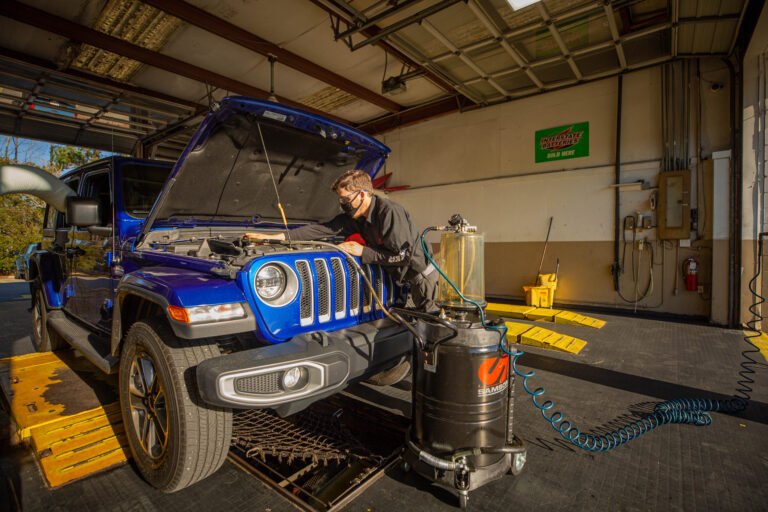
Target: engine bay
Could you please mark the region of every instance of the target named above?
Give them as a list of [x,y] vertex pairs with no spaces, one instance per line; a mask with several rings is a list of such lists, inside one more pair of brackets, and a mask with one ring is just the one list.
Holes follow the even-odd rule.
[[[226,268],[241,268],[253,259],[267,255],[298,251],[329,250],[321,245],[314,246],[304,241],[300,246],[293,246],[289,241],[281,240],[261,240],[257,242],[244,238],[246,232],[241,229],[232,229],[216,230],[209,228],[190,228],[186,229],[160,230],[151,232],[142,245],[150,250],[218,262]],[[332,242],[338,242],[342,240],[328,240]],[[278,233],[283,231],[274,231]]]

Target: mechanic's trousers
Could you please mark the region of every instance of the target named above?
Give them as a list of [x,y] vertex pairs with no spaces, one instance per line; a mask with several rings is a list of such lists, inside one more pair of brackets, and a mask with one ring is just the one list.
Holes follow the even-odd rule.
[[439,274],[436,270],[434,266],[430,264],[424,272],[415,275],[408,283],[413,307],[421,311],[430,312],[434,312],[440,309],[435,303],[438,293],[438,278]]

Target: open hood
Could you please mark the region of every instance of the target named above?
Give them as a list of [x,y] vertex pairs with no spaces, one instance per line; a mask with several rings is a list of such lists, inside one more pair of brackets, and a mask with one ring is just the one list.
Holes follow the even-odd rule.
[[[153,225],[196,222],[205,223],[215,222],[251,224],[262,221],[280,220],[276,188],[288,219],[295,222],[327,220],[340,212],[337,200],[330,187],[339,175],[350,168],[362,170],[374,177],[391,150],[365,133],[330,120],[272,102],[239,97],[225,98],[217,110],[207,116],[177,163],[148,217],[142,235],[151,229]],[[270,175],[270,164],[274,181]]]

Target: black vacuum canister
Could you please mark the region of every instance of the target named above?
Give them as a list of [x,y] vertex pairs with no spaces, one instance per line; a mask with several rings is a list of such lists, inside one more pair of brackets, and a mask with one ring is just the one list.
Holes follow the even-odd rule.
[[509,356],[499,349],[499,331],[485,329],[480,323],[465,322],[455,324],[455,336],[429,349],[435,341],[445,337],[451,331],[439,323],[419,320],[415,327],[427,345],[427,351],[415,351],[413,363],[413,421],[408,436],[405,458],[406,468],[412,467],[416,472],[441,485],[459,491],[460,505],[465,506],[470,491],[509,472],[519,473],[525,461],[525,447],[512,433],[512,411],[511,404],[513,380]]

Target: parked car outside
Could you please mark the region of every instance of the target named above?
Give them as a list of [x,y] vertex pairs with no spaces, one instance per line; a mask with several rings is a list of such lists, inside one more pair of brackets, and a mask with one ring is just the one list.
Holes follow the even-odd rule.
[[66,213],[47,208],[41,248],[30,261],[34,338],[38,350],[53,350],[68,341],[106,373],[119,373],[119,395],[126,434],[136,467],[149,483],[167,492],[177,491],[209,476],[223,464],[230,445],[233,409],[272,408],[285,417],[358,381],[395,367],[411,355],[412,337],[406,328],[388,319],[372,296],[371,287],[386,307],[404,303],[404,292],[380,265],[358,265],[360,260],[321,243],[278,242],[255,245],[242,237],[255,229],[283,231],[282,209],[289,227],[331,218],[341,210],[330,186],[343,171],[356,168],[375,176],[390,150],[365,133],[324,118],[272,102],[237,97],[225,99],[204,121],[176,164],[117,157],[101,160],[61,176],[79,196],[68,199]]

